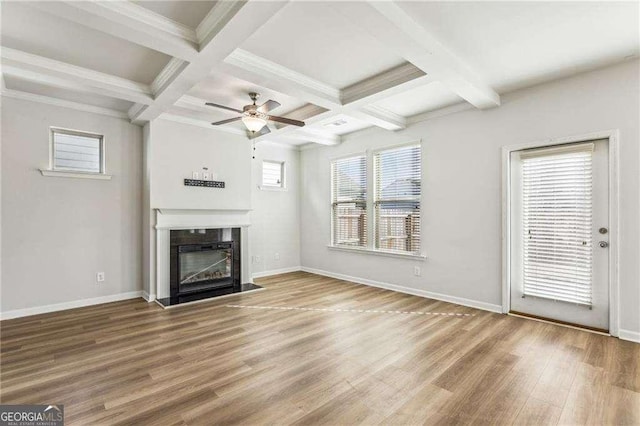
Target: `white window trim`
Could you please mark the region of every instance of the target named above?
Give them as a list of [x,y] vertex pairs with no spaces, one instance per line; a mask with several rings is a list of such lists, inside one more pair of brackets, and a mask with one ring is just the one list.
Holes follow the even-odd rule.
[[[419,253],[400,252],[376,249],[374,240],[375,232],[375,213],[373,208],[375,198],[374,189],[374,157],[376,153],[392,149],[416,146],[420,147],[422,156],[424,156],[424,151],[421,138],[407,142],[387,145],[373,149],[368,149],[364,151],[359,151],[348,154],[332,157],[329,160],[329,166],[330,170],[335,161],[342,159],[360,156],[365,156],[366,165],[367,195],[366,201],[367,209],[367,243],[366,247],[352,247],[333,244],[334,226],[332,213],[331,215],[330,238],[326,248],[333,250],[360,253],[368,255],[378,255],[399,258],[405,258],[419,260],[426,260],[427,256],[423,251],[423,240],[421,235]],[[423,204],[423,192],[421,188],[420,195],[420,201],[421,209]],[[333,180],[332,178],[331,189],[330,194],[333,194]],[[328,209],[331,211],[331,202]],[[331,177],[331,169],[329,174]]]
[[[53,126],[49,128],[49,165],[48,169],[39,169],[42,175],[48,177],[79,178],[83,179],[106,180],[111,180],[112,176],[106,173],[106,161],[105,136],[97,133]],[[92,136],[100,139],[100,172],[84,172],[65,170],[58,170],[54,169],[54,132],[84,136]]]
[[359,253],[369,255],[374,255],[398,258],[402,258],[418,260],[426,260],[427,258],[426,254],[417,254],[405,252],[400,252],[383,250],[366,247],[347,247],[349,246],[332,245],[330,244],[326,247],[332,250]]
[[[261,172],[260,176],[261,180],[261,184],[257,186],[260,190],[267,191],[280,191],[278,192],[288,191],[287,184],[287,162],[283,160],[273,160],[263,159],[261,163]],[[282,165],[282,186],[271,186],[263,184],[263,172],[264,162],[279,163]]]

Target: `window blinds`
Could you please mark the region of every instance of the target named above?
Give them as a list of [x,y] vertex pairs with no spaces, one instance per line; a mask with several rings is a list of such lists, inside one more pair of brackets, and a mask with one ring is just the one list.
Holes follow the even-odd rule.
[[374,201],[375,219],[375,244],[378,249],[408,252],[418,254],[420,250],[420,217],[421,175],[421,147],[417,145],[386,150],[378,152],[374,155],[374,169],[375,197]]
[[341,246],[366,246],[367,239],[366,218],[366,160],[365,155],[336,160],[332,164],[332,207],[333,245]]
[[524,262],[523,269],[523,294],[591,306],[592,296],[592,161],[593,144],[580,144],[560,148],[522,153],[523,235]]
[[270,161],[263,161],[262,178],[262,185],[264,186],[280,188],[284,187],[284,165],[282,162]]
[[98,173],[102,172],[101,168],[102,161],[101,157],[102,151],[102,137],[98,135],[94,136],[90,134],[84,135],[69,133],[65,131],[53,130],[53,169],[94,173]]

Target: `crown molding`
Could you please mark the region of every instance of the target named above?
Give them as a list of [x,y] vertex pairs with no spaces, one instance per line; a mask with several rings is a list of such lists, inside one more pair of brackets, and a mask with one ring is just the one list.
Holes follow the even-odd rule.
[[365,120],[372,124],[385,129],[394,131],[406,128],[407,122],[405,117],[394,113],[386,109],[373,104],[361,108],[353,110],[349,113],[356,118],[360,118]]
[[136,82],[104,73],[73,65],[9,48],[3,47],[0,53],[2,60],[2,72],[5,74],[39,83],[81,91],[88,91],[92,93],[145,104],[153,101],[149,85]]
[[128,116],[126,112],[71,101],[21,91],[9,89],[3,89],[0,94],[3,97],[34,102],[72,109],[80,111],[92,113],[128,120]]
[[206,44],[232,19],[239,10],[244,6],[245,2],[239,1],[217,1],[209,12],[203,19],[197,27],[195,31],[196,38],[199,44]]
[[188,63],[178,58],[173,57],[156,77],[150,85],[150,89],[153,94],[156,94],[160,92],[174,79],[182,72]]
[[254,73],[261,74],[265,73],[302,87],[307,90],[325,95],[328,99],[332,99],[334,103],[339,104],[340,94],[340,90],[293,70],[244,50],[237,48],[224,61],[228,63]]
[[194,30],[177,22],[128,1],[45,1],[41,2],[30,2],[30,5],[53,15],[140,45],[185,60],[192,60],[198,53],[197,37]]
[[[96,7],[102,8],[108,10],[120,18],[126,18],[135,20],[138,24],[142,24],[160,31],[183,39],[193,43],[197,43],[198,39],[194,30],[189,27],[134,3],[130,1],[103,1],[99,2],[79,2],[82,3],[91,3],[91,5],[86,5],[88,9]],[[81,4],[75,6],[82,8]]]
[[456,104],[434,110],[416,114],[411,116],[407,118],[407,124],[412,125],[420,122],[429,120],[457,113],[474,109],[474,106],[466,102],[461,102]]
[[212,108],[206,105],[206,100],[194,96],[188,95],[183,95],[174,105],[174,106],[195,111],[202,112],[212,112]]

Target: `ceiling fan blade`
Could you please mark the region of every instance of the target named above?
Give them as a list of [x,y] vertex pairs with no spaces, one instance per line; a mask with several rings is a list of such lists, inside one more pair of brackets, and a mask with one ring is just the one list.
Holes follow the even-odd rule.
[[273,116],[270,115],[266,117],[269,120],[286,124],[288,124],[301,127],[305,126],[305,123],[302,121],[286,118],[285,117]]
[[241,120],[242,117],[237,117],[229,119],[228,119],[212,123],[210,124],[215,125],[221,125]]
[[270,133],[270,131],[269,127],[265,125],[261,130],[257,132],[253,132],[247,131],[247,136],[248,134],[249,139],[253,139],[266,134]]
[[265,113],[265,114],[274,109],[280,106],[281,104],[273,100],[269,100],[263,104],[259,107],[257,109],[258,112]]
[[244,113],[242,112],[244,111],[233,108],[208,102],[207,101],[206,105],[231,111],[239,113]]

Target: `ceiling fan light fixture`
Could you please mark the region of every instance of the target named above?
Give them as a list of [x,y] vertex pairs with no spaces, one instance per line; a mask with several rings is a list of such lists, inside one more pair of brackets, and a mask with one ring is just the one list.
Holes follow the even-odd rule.
[[254,132],[258,132],[267,124],[266,120],[255,116],[247,115],[242,117],[242,121],[249,131]]

